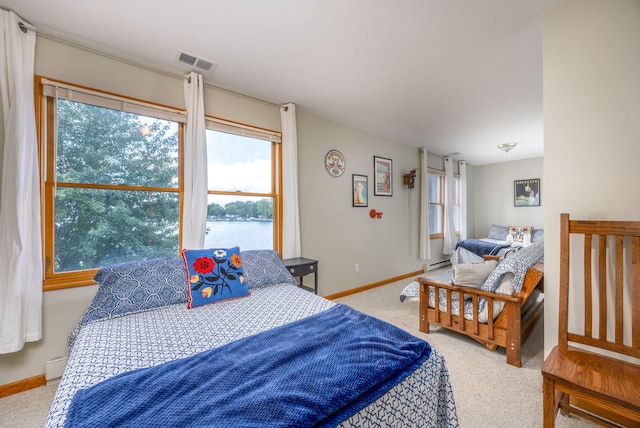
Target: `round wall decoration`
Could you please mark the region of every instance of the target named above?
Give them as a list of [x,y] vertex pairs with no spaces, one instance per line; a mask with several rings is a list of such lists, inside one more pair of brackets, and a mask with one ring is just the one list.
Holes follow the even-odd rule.
[[340,177],[344,172],[346,163],[344,157],[341,152],[335,149],[330,149],[327,153],[325,157],[325,167],[328,174],[334,177]]

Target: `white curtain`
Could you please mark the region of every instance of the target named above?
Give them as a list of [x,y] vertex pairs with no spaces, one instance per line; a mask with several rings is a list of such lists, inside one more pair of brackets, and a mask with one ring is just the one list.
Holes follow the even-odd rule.
[[460,240],[464,240],[467,239],[467,173],[466,168],[467,164],[466,161],[459,161],[460,191]]
[[184,188],[182,248],[193,249],[203,248],[204,244],[206,224],[208,188],[206,132],[205,121],[203,85],[202,75],[192,72],[184,79],[184,90],[187,113],[186,135],[184,151]]
[[283,197],[283,238],[282,257],[285,259],[301,256],[301,248],[299,214],[298,188],[297,145],[297,134],[295,104],[289,103],[281,106],[282,142],[282,157]]
[[419,245],[419,254],[420,260],[431,260],[430,242],[429,219],[429,207],[428,184],[427,152],[426,148],[420,148],[420,206]]
[[23,31],[19,28],[20,18],[13,12],[1,10],[2,18],[0,32],[0,92],[2,99],[4,126],[4,148],[2,160],[2,184],[0,196],[0,354],[20,351],[25,343],[40,340],[42,336],[42,288],[43,274],[40,209],[40,188],[34,102],[34,65],[36,36],[33,27]]
[[443,254],[451,254],[456,242],[455,225],[454,219],[455,213],[455,185],[453,173],[453,162],[451,157],[444,157],[445,176],[444,197],[444,207],[443,244]]

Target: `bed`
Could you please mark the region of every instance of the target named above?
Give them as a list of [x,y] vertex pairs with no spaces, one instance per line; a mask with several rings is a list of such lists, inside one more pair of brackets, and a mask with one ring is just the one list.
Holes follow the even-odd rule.
[[[432,276],[419,278],[402,291],[401,297],[419,296],[420,330],[428,334],[432,324],[463,334],[481,343],[491,350],[495,350],[499,347],[505,348],[507,363],[521,368],[521,350],[522,342],[531,331],[543,313],[544,295],[544,266],[543,262],[544,248],[544,241],[540,241],[509,254],[498,261],[492,260],[474,264],[460,264],[449,270],[437,273]],[[471,268],[478,267],[478,271],[486,270],[484,263],[496,264],[483,281],[458,282],[456,278],[457,268]]]
[[[82,426],[132,426],[143,420],[145,425],[162,426],[418,426],[441,427],[458,426],[456,407],[446,365],[442,356],[425,342],[389,324],[301,289],[273,250],[241,252],[243,272],[250,295],[187,309],[186,276],[184,264],[180,258],[155,259],[103,268],[97,273],[98,292],[85,314],[69,337],[69,361],[53,401],[45,427]],[[366,346],[351,342],[359,325],[388,342]],[[318,371],[326,363],[332,372],[341,373],[342,378]],[[387,369],[394,365],[398,370],[391,374],[368,374]],[[293,373],[284,371],[289,360],[297,360]],[[397,336],[401,344],[412,344],[398,346],[391,340]]]
[[490,228],[488,236],[484,238],[463,240],[457,243],[450,259],[452,265],[464,263],[481,263],[485,256],[491,256],[499,259],[524,247],[544,240],[544,229],[538,229],[526,226],[501,226],[493,224]]

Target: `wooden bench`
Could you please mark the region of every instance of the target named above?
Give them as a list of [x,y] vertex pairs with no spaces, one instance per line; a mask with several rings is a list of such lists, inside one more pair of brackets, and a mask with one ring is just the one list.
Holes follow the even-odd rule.
[[542,366],[544,427],[554,427],[557,411],[574,414],[604,426],[640,426],[640,366],[635,363],[640,357],[640,222],[620,221],[571,221],[568,214],[561,214],[558,343],[546,358]]
[[[420,285],[420,330],[429,334],[429,324],[435,324],[448,329],[468,336],[481,343],[491,350],[496,350],[498,346],[506,349],[507,363],[521,368],[521,345],[543,313],[543,301],[532,301],[527,304],[529,298],[536,299],[536,294],[532,295],[533,291],[537,289],[543,292],[544,283],[543,278],[544,267],[542,263],[538,263],[530,268],[527,272],[520,292],[510,295],[488,292],[478,289],[435,282],[428,278],[417,278]],[[462,301],[465,295],[471,298],[473,303],[473,310],[472,319],[468,320],[464,316],[452,314],[452,301],[457,298]],[[438,297],[442,291],[446,296],[445,309],[441,310],[437,297],[433,307],[429,305],[429,291],[431,287]],[[487,298],[487,323],[479,322],[479,301],[482,297]],[[494,302],[502,302],[506,305],[494,321],[493,311]]]

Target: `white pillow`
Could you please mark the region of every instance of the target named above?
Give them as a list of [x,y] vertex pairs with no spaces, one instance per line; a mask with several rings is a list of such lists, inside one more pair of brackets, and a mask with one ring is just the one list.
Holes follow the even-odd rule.
[[498,263],[494,260],[490,260],[482,263],[468,264],[459,264],[454,266],[453,279],[453,284],[455,285],[466,286],[474,288],[480,288],[490,274],[495,268]]

